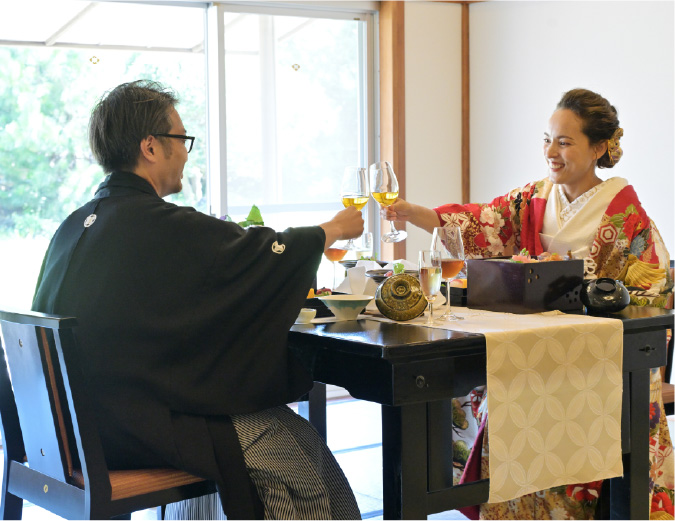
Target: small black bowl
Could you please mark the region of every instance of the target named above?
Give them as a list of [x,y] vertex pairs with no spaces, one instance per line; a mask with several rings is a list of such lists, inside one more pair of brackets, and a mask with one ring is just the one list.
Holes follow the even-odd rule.
[[599,278],[597,279],[584,281],[580,296],[582,303],[592,312],[607,313],[618,312],[630,304],[630,295],[627,289],[621,281],[609,278]]
[[344,270],[349,269],[355,267],[357,262],[359,262],[356,260],[342,260],[338,262],[346,269]]
[[[387,279],[386,273],[393,272],[393,270],[381,269],[377,270],[370,270],[366,272],[366,276],[372,278],[377,284],[381,284],[383,282]],[[412,276],[418,278],[418,270],[405,270],[404,273]]]

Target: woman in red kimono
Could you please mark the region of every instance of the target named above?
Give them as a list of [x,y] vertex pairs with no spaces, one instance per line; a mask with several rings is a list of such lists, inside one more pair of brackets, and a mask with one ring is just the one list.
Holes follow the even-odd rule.
[[[516,189],[486,204],[447,204],[432,210],[400,199],[386,209],[386,219],[407,221],[430,232],[437,226],[456,225],[462,229],[465,252],[468,258],[510,255],[524,249],[534,256],[546,252],[565,254],[571,251],[574,257],[584,259],[585,278],[608,277],[623,281],[630,291],[632,304],[664,307],[672,290],[673,281],[669,273],[669,254],[657,229],[642,207],[632,186],[624,178],[614,177],[603,181],[596,173],[596,168],[612,168],[617,164],[623,153],[619,143],[624,131],[619,125],[616,109],[602,96],[584,89],[575,89],[564,94],[551,118],[544,136],[544,156],[548,165],[548,178]],[[600,482],[557,488],[521,497],[509,502],[480,505],[480,517],[484,519],[549,519],[592,518],[597,504]],[[663,408],[660,370],[652,370],[650,417],[650,490],[652,519],[673,519],[673,469],[672,444]],[[487,435],[483,445],[482,475],[487,478]],[[472,411],[483,410],[472,402]]]

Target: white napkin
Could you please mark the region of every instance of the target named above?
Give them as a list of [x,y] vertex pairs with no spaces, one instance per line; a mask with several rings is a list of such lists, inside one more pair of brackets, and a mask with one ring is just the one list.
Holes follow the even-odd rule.
[[375,261],[369,260],[358,260],[355,266],[359,267],[363,266],[365,268],[366,272],[369,271],[373,270],[382,269],[379,263]]
[[360,295],[368,295],[375,296],[377,288],[377,285],[373,279],[365,275],[367,269],[363,266],[356,266],[347,270],[347,275],[340,285],[336,288],[336,292]]
[[[351,268],[347,272],[347,279],[349,283],[350,289],[351,294],[361,295],[366,294],[364,291],[367,283],[365,274],[366,270],[363,266]],[[373,295],[375,293],[370,293]]]

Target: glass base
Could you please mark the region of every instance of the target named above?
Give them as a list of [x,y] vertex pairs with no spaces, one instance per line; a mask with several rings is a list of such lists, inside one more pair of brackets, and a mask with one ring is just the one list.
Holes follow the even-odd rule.
[[463,320],[465,317],[460,317],[454,314],[451,309],[450,300],[450,293],[449,295],[450,287],[448,283],[446,286],[447,295],[446,298],[446,304],[445,302],[446,309],[444,313],[439,317],[435,320],[438,322],[458,320]]
[[449,321],[460,320],[464,320],[464,317],[462,317],[458,316],[453,313],[447,313],[447,312],[434,320],[437,322]]
[[394,243],[404,241],[407,237],[407,231],[398,231],[396,232],[391,232],[386,234],[381,237],[381,241],[387,243]]

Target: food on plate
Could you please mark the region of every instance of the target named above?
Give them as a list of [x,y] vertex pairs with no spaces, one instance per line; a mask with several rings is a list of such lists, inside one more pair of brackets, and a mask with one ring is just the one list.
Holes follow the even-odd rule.
[[557,253],[545,252],[536,257],[531,257],[529,251],[525,248],[520,251],[520,253],[512,256],[511,262],[522,263],[530,263],[543,262],[556,261],[571,260],[574,258],[570,250],[567,255],[563,256]]
[[316,297],[327,296],[332,294],[332,290],[328,289],[330,288],[323,288],[317,289],[315,293],[316,295]]
[[[259,209],[256,205],[252,205],[250,212],[245,220],[237,223],[240,227],[246,228],[250,226],[264,226],[264,222]],[[230,222],[233,222],[232,218],[228,215],[224,215],[219,219]]]
[[467,279],[465,278],[458,278],[450,281],[450,286],[453,287],[463,288],[467,288]]
[[536,258],[532,258],[528,250],[524,248],[520,252],[520,253],[512,256],[511,261],[517,263],[527,263],[540,262]]
[[561,255],[557,253],[544,252],[537,257],[540,262],[558,261],[565,260]]

